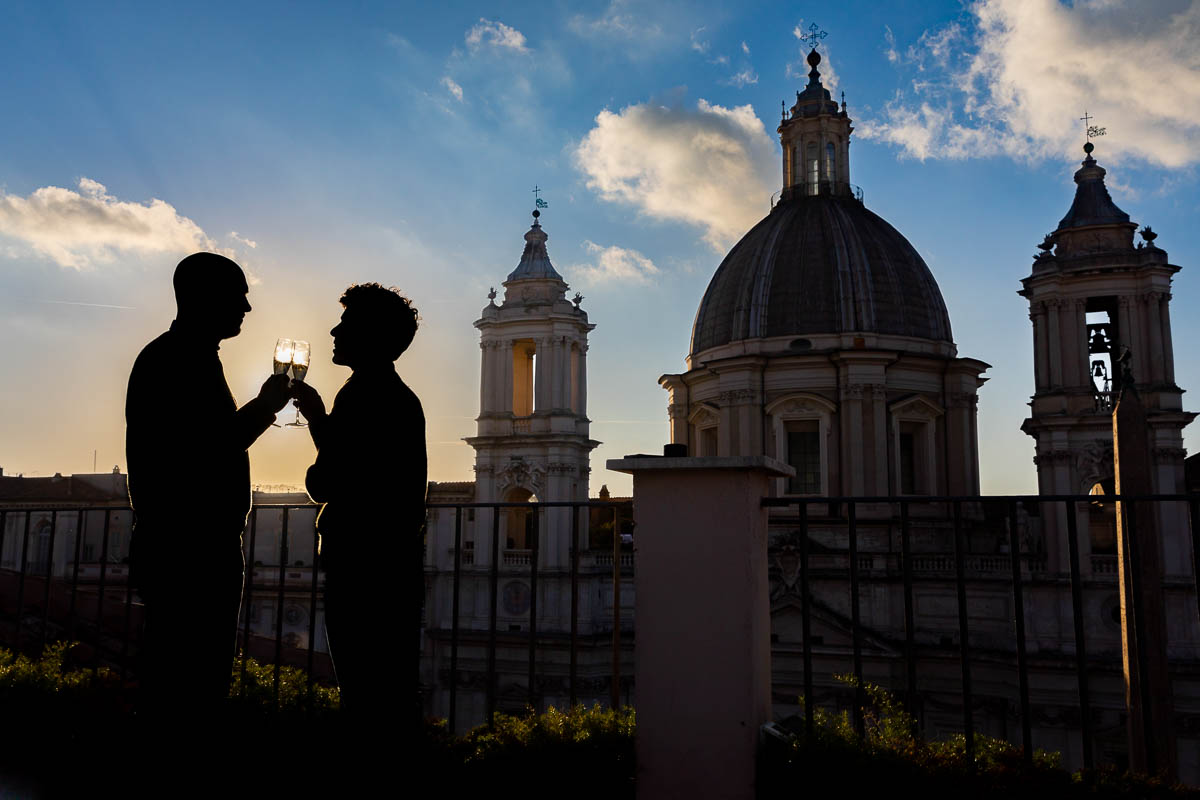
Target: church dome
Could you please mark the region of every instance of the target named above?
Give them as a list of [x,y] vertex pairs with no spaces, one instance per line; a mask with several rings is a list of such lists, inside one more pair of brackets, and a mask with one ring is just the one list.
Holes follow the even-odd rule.
[[949,316],[937,283],[917,251],[892,225],[865,208],[860,200],[847,194],[794,195],[778,205],[737,243],[719,266],[702,299],[694,323],[691,346],[692,354],[742,339],[861,332],[905,336],[950,343],[952,339]]

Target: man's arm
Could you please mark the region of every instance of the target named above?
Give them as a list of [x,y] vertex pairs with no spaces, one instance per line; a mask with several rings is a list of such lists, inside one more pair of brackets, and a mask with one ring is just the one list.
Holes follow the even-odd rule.
[[275,420],[277,414],[288,402],[288,379],[286,374],[270,376],[262,386],[258,395],[235,412],[230,432],[234,446],[241,450],[247,450]]

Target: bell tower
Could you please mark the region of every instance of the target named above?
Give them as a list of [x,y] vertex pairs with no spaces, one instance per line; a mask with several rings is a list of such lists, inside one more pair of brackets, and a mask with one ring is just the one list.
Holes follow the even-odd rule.
[[[1155,245],[1156,234],[1147,226],[1141,232],[1142,242],[1134,244],[1135,223],[1115,205],[1104,183],[1106,172],[1092,156],[1094,147],[1090,141],[1084,147],[1086,156],[1074,177],[1077,187],[1073,203],[1055,231],[1046,236],[1019,293],[1028,300],[1033,331],[1035,390],[1022,430],[1035,439],[1039,492],[1045,494],[1111,493],[1113,489],[1112,408],[1124,381],[1131,380],[1147,412],[1147,434],[1153,460],[1152,486],[1157,493],[1184,492],[1182,430],[1196,415],[1182,410],[1182,391],[1175,382],[1169,309],[1171,281],[1180,268],[1169,263],[1167,253]],[[1116,523],[1093,508],[1077,511],[1085,571],[1088,548],[1099,554],[1114,552]],[[1044,520],[1052,565],[1066,566],[1065,510],[1059,510],[1060,518]],[[1164,565],[1186,566],[1190,552],[1184,539],[1164,534]],[[1125,376],[1118,360],[1128,351],[1130,370]],[[1173,524],[1164,519],[1163,532],[1172,531]],[[1175,513],[1164,504],[1160,514]]]
[[[497,306],[495,289],[475,326],[480,332],[481,361],[480,404],[476,435],[465,440],[476,450],[476,502],[519,502],[529,500],[548,502],[586,501],[588,497],[589,455],[599,443],[589,438],[589,421],[586,415],[588,333],[594,328],[580,304],[583,299],[577,292],[572,300],[565,298],[568,286],[550,262],[546,248],[548,236],[539,223],[540,212],[535,209],[520,262],[503,283],[504,298]],[[546,509],[538,522],[540,566],[565,566],[570,553],[570,511],[565,508]],[[502,514],[501,549],[530,550],[531,520],[517,521],[515,512]],[[475,546],[490,546],[486,535]]]
[[778,129],[783,151],[783,201],[799,195],[850,195],[848,147],[850,135],[853,130],[844,102],[840,108],[820,81],[819,65],[821,56],[814,47],[806,57],[810,66],[809,81],[803,92],[797,92],[795,105],[789,111],[785,109]]

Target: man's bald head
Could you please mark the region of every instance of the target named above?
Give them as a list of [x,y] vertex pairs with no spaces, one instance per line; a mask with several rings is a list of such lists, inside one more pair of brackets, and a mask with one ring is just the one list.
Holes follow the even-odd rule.
[[251,310],[246,298],[248,287],[244,272],[238,264],[225,256],[208,252],[200,252],[185,257],[175,268],[173,283],[178,310],[177,318],[188,324],[205,330],[222,339],[238,335],[244,315]]

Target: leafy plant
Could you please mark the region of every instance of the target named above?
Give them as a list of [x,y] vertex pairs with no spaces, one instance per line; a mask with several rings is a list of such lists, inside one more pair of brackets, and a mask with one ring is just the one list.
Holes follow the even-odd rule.
[[266,713],[282,712],[286,714],[297,713],[311,713],[320,716],[326,715],[340,708],[340,693],[338,689],[322,686],[314,682],[310,691],[307,673],[297,667],[279,666],[278,700],[275,694],[275,665],[261,664],[251,657],[244,657],[245,669],[245,679],[243,684],[243,656],[234,661],[229,697],[234,703],[243,708],[254,708]]
[[[813,735],[805,735],[803,722],[794,717],[787,727],[796,734],[787,746],[765,748],[760,781],[761,793],[784,792],[801,780],[807,791],[849,791],[864,795],[871,792],[915,794],[925,799],[971,797],[1019,797],[1025,800],[1038,798],[1103,797],[1176,798],[1195,794],[1189,789],[1157,779],[1104,769],[1069,773],[1061,768],[1061,754],[1036,750],[1027,765],[1021,748],[1007,741],[975,733],[973,758],[968,756],[965,737],[960,733],[939,741],[926,741],[919,736],[915,719],[890,692],[876,685],[865,683],[860,687],[865,700],[862,706],[862,736],[857,733],[849,711],[834,712],[813,707]],[[836,675],[837,680],[856,690],[859,685],[853,676]]]

